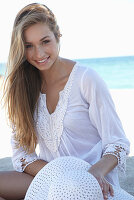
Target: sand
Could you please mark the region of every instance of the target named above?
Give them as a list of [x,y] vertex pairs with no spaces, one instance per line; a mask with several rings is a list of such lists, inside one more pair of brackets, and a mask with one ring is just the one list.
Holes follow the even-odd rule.
[[[110,92],[114,101],[116,108],[118,114],[120,118],[127,137],[130,141],[131,146],[130,148],[130,152],[129,156],[127,160],[127,164],[126,177],[122,175],[120,175],[120,181],[121,187],[131,194],[134,195],[134,138],[134,128],[133,124],[134,116],[134,89],[125,89],[119,90],[121,89],[117,89],[113,90],[110,90]],[[13,169],[11,161],[12,152],[10,144],[10,135],[11,131],[9,127],[8,128],[7,123],[5,119],[5,114],[4,110],[0,107],[0,139],[1,137],[0,144],[0,171],[8,170],[12,170]],[[0,96],[2,95],[2,91],[0,91]],[[0,79],[0,85],[1,83],[1,77]]]

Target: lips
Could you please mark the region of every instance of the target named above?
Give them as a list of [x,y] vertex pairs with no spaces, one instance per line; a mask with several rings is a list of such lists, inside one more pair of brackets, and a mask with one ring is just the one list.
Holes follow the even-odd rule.
[[43,63],[49,59],[49,57],[47,57],[41,60],[38,60],[35,62],[39,63]]

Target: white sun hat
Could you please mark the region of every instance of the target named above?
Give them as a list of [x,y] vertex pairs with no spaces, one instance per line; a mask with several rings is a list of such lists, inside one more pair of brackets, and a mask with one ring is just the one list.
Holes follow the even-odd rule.
[[89,163],[86,162],[78,158],[76,158],[71,156],[67,156],[65,157],[61,157],[54,160],[50,162],[44,167],[43,167],[35,177],[30,185],[25,197],[25,200],[103,200],[103,195],[100,187],[97,181],[94,176],[89,173],[88,170],[90,167]]

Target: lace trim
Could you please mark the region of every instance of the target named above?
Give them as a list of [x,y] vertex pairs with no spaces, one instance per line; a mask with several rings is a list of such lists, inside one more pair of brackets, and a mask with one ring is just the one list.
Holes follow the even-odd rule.
[[36,156],[32,154],[30,155],[26,155],[21,157],[23,158],[17,159],[14,161],[14,159],[12,159],[14,167],[16,171],[23,172],[27,166],[38,159],[37,156]]
[[37,112],[37,107],[35,111],[36,113],[36,115],[34,115],[35,124],[37,133],[42,136],[47,147],[50,151],[51,152],[56,152],[58,149],[63,130],[63,121],[67,108],[69,97],[69,96],[73,82],[74,76],[77,68],[77,64],[74,65],[76,66],[74,66],[67,82],[64,89],[59,94],[59,101],[54,112],[55,113],[49,114],[48,112],[46,104],[46,95],[42,94],[40,94],[38,104],[38,110]]
[[126,156],[129,151],[127,146],[122,144],[109,144],[105,147],[103,155],[111,154],[112,155],[116,156],[118,160],[118,166],[117,166],[120,171],[125,172],[126,168]]
[[25,161],[27,160],[23,158],[19,161],[21,161],[21,165],[23,172],[27,166],[32,163],[36,161],[38,159],[35,159],[31,161],[27,162],[29,161]]

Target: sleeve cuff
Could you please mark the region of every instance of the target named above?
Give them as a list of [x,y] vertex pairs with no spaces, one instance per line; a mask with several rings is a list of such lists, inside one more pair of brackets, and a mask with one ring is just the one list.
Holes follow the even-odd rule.
[[125,173],[126,169],[126,156],[129,152],[129,150],[127,146],[123,144],[109,144],[104,148],[103,155],[103,156],[106,155],[110,154],[116,156],[118,160],[118,164],[117,167],[119,170],[120,171]]
[[20,157],[22,158],[16,158],[15,161],[13,157],[12,159],[13,165],[15,170],[19,172],[23,172],[28,165],[32,163],[38,159],[37,155],[29,154],[31,155],[27,155]]

